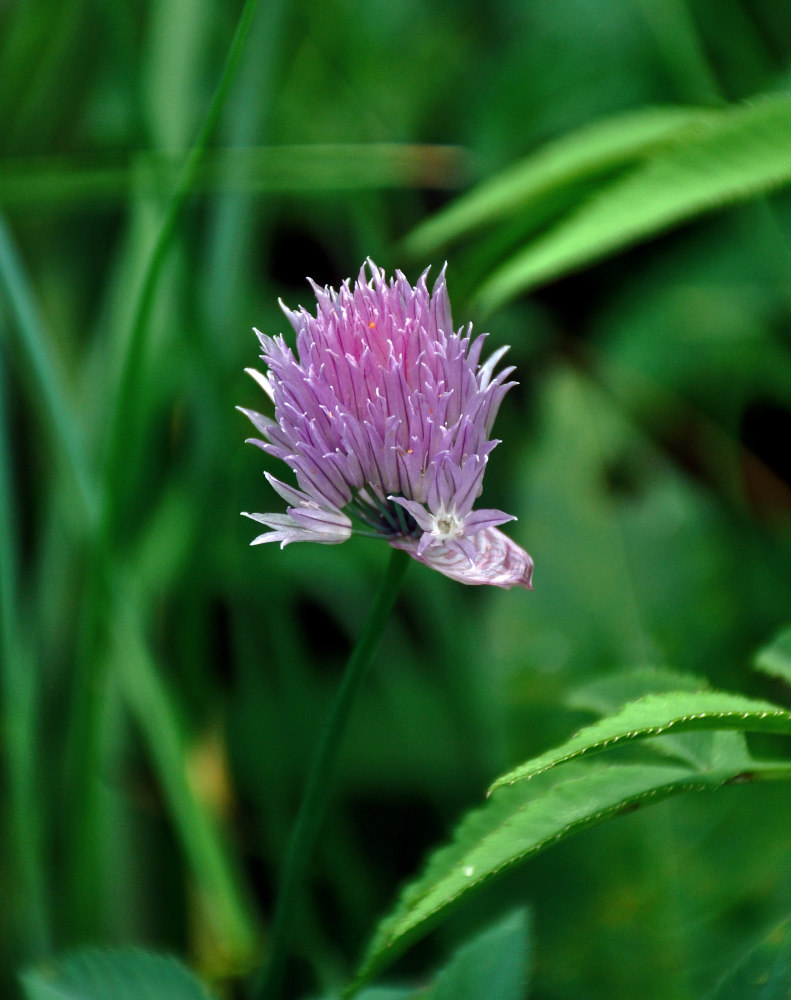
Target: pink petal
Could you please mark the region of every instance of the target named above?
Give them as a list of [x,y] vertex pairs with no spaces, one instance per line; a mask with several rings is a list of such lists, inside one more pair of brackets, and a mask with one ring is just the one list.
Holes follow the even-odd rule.
[[467,539],[475,546],[476,557],[471,561],[460,549],[450,546],[434,546],[426,550],[421,556],[417,556],[418,542],[414,539],[399,539],[389,542],[394,547],[402,549],[424,564],[459,582],[470,585],[489,585],[509,589],[514,586],[532,589],[533,561],[527,552],[496,528],[491,527],[481,530]]
[[304,523],[300,523],[289,515],[276,513],[268,514],[242,512],[242,515],[267,526],[271,530],[256,537],[250,545],[257,545],[272,542],[280,542],[281,549],[292,542],[309,541],[325,544],[341,544],[351,537],[351,524],[340,511],[336,517],[331,512],[316,510],[311,517],[304,517]]

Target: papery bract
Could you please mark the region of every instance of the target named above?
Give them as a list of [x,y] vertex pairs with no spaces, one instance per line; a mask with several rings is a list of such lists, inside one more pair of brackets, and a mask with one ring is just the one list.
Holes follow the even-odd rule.
[[454,332],[443,270],[429,294],[424,273],[413,288],[399,270],[391,280],[370,259],[353,286],[347,280],[338,291],[311,284],[317,300],[317,315],[281,306],[296,333],[296,356],[282,337],[258,334],[268,372],[249,371],[274,403],[274,419],[240,407],[263,437],[248,439],[293,469],[298,489],[266,474],[267,480],[288,505],[286,514],[245,514],[270,529],[251,543],[313,541],[329,544],[344,542],[354,532],[377,535],[431,567],[462,583],[531,587],[532,559],[496,527],[514,517],[496,509],[474,509],[489,455],[499,441],[489,437],[500,402],[513,383],[506,381],[514,368],[493,371],[507,348],[498,349],[484,364],[479,363],[485,335],[472,339],[470,327]]

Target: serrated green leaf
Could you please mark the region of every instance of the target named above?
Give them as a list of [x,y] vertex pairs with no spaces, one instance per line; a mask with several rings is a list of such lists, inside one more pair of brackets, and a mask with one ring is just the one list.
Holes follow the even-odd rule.
[[644,804],[690,790],[716,788],[739,775],[729,768],[703,773],[684,767],[628,765],[600,768],[570,765],[568,778],[555,785],[523,782],[500,790],[483,807],[467,815],[458,830],[455,842],[433,854],[424,874],[407,887],[393,912],[382,921],[354,980],[344,996],[351,996],[469,895],[490,882],[494,877],[576,832]]
[[565,189],[573,192],[581,181],[591,181],[633,164],[636,159],[679,136],[688,128],[706,122],[716,113],[708,109],[676,107],[655,107],[625,113],[591,125],[549,143],[524,160],[484,182],[418,227],[405,239],[404,248],[412,256],[428,256],[441,247],[483,226],[511,218],[514,213],[525,214]]
[[189,970],[174,958],[134,949],[104,950],[85,949],[57,959],[49,960],[37,967],[24,972],[20,978],[27,1000],[209,1000],[209,994]]
[[791,735],[791,712],[769,703],[720,692],[680,692],[650,695],[624,706],[620,711],[585,728],[561,745],[528,761],[494,781],[489,791],[531,778],[559,764],[597,752],[627,741],[660,735],[673,731],[692,731],[733,729],[741,731],[783,733]]
[[448,964],[437,976],[431,988],[421,994],[421,1000],[490,1000],[495,997],[499,1000],[524,1000],[527,994],[530,959],[530,924],[528,911],[520,908],[461,947]]
[[773,930],[768,936],[749,951],[705,1000],[787,1000],[791,993],[791,919],[787,919]]
[[747,199],[777,188],[791,181],[791,95],[777,94],[714,113],[705,124],[687,131],[677,143],[657,150],[635,169],[609,183],[558,224],[503,264],[483,284],[476,295],[479,306],[488,311],[522,292],[710,210]]
[[765,673],[783,679],[791,684],[791,627],[780,633],[771,644],[759,651],[755,660],[755,667]]

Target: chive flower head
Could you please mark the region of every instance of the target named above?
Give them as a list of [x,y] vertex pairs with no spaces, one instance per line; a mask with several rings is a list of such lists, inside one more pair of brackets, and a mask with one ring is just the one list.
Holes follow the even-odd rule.
[[508,348],[502,347],[480,364],[485,335],[472,339],[471,326],[454,332],[443,268],[430,294],[424,273],[413,287],[399,270],[388,282],[385,272],[368,259],[353,286],[348,279],[337,291],[310,283],[317,301],[316,313],[282,307],[296,334],[296,355],[281,335],[270,337],[257,332],[267,373],[247,369],[273,403],[274,417],[241,408],[262,437],[248,439],[289,466],[296,477],[297,489],[265,472],[267,480],[287,504],[286,513],[244,514],[269,528],[251,543],[310,541],[331,544],[345,542],[353,532],[378,536],[447,576],[464,583],[531,587],[531,557],[497,528],[514,517],[496,509],[475,509],[489,455],[498,442],[490,436],[500,402],[515,382],[506,381],[514,368],[494,369]]

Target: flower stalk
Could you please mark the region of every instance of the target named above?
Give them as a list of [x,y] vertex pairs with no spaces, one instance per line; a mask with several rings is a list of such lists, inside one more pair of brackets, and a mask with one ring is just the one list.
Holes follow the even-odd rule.
[[283,865],[281,882],[274,915],[269,962],[264,972],[257,995],[260,1000],[275,1000],[279,996],[295,917],[318,835],[327,811],[335,768],[350,714],[358,693],[379,645],[384,628],[399,592],[409,559],[405,550],[394,549],[385,575],[356,646],[347,664],[313,761]]
[[532,557],[498,528],[515,517],[499,509],[475,508],[489,456],[499,441],[490,435],[499,406],[511,385],[512,366],[495,372],[505,346],[481,363],[484,336],[473,339],[471,326],[454,331],[444,269],[429,293],[425,271],[413,287],[400,271],[390,280],[369,258],[353,286],[349,279],[337,291],[312,284],[317,312],[283,310],[296,335],[296,354],[282,335],[271,337],[257,332],[267,373],[247,369],[272,403],[274,416],[239,407],[262,437],[249,439],[267,454],[284,462],[297,479],[296,487],[265,473],[268,482],[287,505],[286,512],[245,514],[268,529],[251,544],[305,542],[343,544],[354,532],[383,539],[393,549],[389,567],[356,647],[350,659],[314,759],[284,863],[281,887],[274,914],[270,959],[260,982],[259,1000],[278,1000],[293,926],[313,850],[327,809],[334,770],[351,709],[379,642],[410,557],[464,584],[532,588]]

